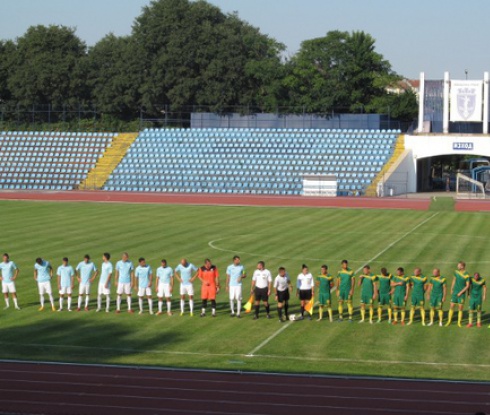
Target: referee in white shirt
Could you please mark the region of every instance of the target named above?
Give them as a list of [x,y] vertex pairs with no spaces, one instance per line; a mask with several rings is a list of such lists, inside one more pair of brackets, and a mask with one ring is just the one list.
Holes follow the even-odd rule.
[[265,307],[268,319],[271,319],[270,312],[270,308],[269,304],[268,299],[271,293],[272,278],[271,274],[269,270],[265,269],[265,263],[261,261],[257,263],[257,268],[254,272],[252,280],[251,293],[253,293],[255,297],[255,314],[253,319],[256,320],[259,318],[260,302],[262,301]]
[[[314,288],[314,283],[312,274],[309,271],[307,266],[303,264],[302,268],[302,272],[298,276],[298,281],[297,288],[298,286],[297,294],[301,302],[301,320],[305,319],[304,318],[305,305],[312,299]],[[308,315],[308,319],[311,320],[311,315]]]

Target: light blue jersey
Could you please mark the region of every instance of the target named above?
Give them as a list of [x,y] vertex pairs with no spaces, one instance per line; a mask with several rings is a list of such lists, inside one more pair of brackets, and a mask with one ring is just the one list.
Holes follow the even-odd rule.
[[[101,266],[101,273],[100,277],[99,284],[106,285],[110,275],[113,273],[113,267],[112,263],[108,262],[103,262]],[[110,280],[107,286],[107,288],[110,288]]]
[[168,266],[164,267],[160,266],[157,270],[157,276],[159,279],[159,283],[164,284],[170,284],[171,280],[171,278],[173,275],[173,270],[172,268]]
[[80,284],[85,285],[90,283],[90,280],[95,272],[97,271],[97,269],[94,263],[89,261],[87,263],[83,261],[77,265],[76,270],[78,273],[81,280]]
[[135,276],[138,280],[138,284],[139,288],[146,288],[149,286],[150,280],[150,275],[152,274],[152,270],[150,266],[146,265],[147,266],[138,266],[135,271]]
[[15,273],[15,270],[17,270],[17,268],[16,264],[12,261],[7,261],[9,262],[1,262],[0,265],[1,274],[2,276],[3,282],[8,283],[12,282],[12,279]]
[[229,286],[240,286],[242,285],[241,278],[245,273],[245,269],[243,265],[239,264],[239,265],[232,264],[227,267],[226,273],[229,277]]
[[47,261],[43,260],[42,264],[35,263],[34,267],[37,272],[37,282],[41,283],[48,282],[51,280],[50,272],[52,268],[51,264]]
[[180,264],[175,268],[175,272],[179,272],[182,280],[182,285],[191,285],[191,283],[192,273],[197,271],[199,269],[192,264],[193,263],[189,263],[186,267],[181,264]]
[[71,287],[72,285],[72,278],[75,274],[73,267],[70,265],[66,265],[68,266],[60,265],[57,270],[57,274],[60,278],[60,286],[64,288]]
[[118,271],[119,275],[119,283],[121,283],[126,284],[131,283],[131,273],[134,269],[133,263],[130,261],[123,261],[121,260],[117,262],[116,267],[116,271]]

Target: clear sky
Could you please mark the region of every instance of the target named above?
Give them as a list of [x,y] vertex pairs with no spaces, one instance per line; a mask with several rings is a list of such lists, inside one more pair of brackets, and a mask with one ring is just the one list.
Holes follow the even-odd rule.
[[[427,78],[441,79],[444,71],[448,70],[453,78],[464,79],[466,68],[470,79],[481,79],[485,70],[490,71],[490,0],[484,0],[313,0],[208,0],[226,12],[237,11],[240,17],[286,45],[288,55],[293,55],[298,49],[302,40],[323,36],[330,30],[363,30],[375,37],[377,51],[390,61],[395,71],[409,78],[418,78],[420,71],[425,71]],[[77,33],[88,45],[92,45],[109,32],[121,35],[129,34],[135,17],[139,15],[143,6],[149,4],[150,0],[0,0],[0,39],[14,39],[24,33],[29,26],[40,24],[58,24],[77,28]]]

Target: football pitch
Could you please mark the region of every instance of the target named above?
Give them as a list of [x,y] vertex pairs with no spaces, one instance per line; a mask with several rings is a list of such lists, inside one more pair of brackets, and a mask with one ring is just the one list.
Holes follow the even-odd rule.
[[[218,296],[218,318],[199,318],[200,301],[197,288],[195,317],[179,316],[178,283],[174,291],[172,317],[164,316],[95,313],[96,283],[92,287],[90,312],[37,312],[39,300],[33,274],[34,259],[40,256],[50,261],[55,271],[64,256],[68,256],[74,267],[88,252],[99,268],[102,252],[109,251],[114,264],[126,250],[134,262],[143,255],[155,271],[163,257],[174,268],[183,256],[199,267],[208,256],[218,266],[224,288],[226,267],[234,254],[240,255],[249,277],[244,282],[244,297],[248,297],[251,276],[258,260],[264,260],[275,278],[279,266],[286,266],[294,284],[304,262],[315,275],[323,263],[329,264],[331,274],[336,274],[342,259],[348,259],[352,268],[358,272],[368,262],[376,273],[384,265],[392,274],[397,267],[404,266],[408,274],[418,265],[426,276],[437,266],[451,283],[453,270],[459,260],[466,260],[470,274],[477,271],[485,277],[489,274],[490,215],[486,213],[459,213],[448,211],[433,211],[203,206],[28,202],[0,201],[1,224],[0,251],[7,251],[22,271],[16,283],[21,311],[11,309],[0,312],[0,359],[11,359],[234,370],[473,380],[490,380],[490,355],[486,348],[490,332],[487,328],[490,319],[484,314],[484,328],[422,327],[417,312],[414,326],[388,326],[385,310],[382,324],[358,324],[359,288],[356,286],[354,323],[336,323],[309,321],[280,323],[276,317],[276,306],[272,305],[272,320],[261,318],[256,322],[247,314],[241,320],[230,318],[228,297],[223,288]],[[292,297],[291,311],[299,312],[299,300]],[[114,312],[115,286],[111,295]],[[334,298],[333,305],[335,318],[337,302]],[[133,296],[133,307],[137,307],[137,299]],[[58,296],[53,282],[56,305]]]

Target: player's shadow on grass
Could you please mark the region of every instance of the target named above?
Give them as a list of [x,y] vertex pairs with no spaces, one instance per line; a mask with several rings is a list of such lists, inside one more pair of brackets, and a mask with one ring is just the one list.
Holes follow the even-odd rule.
[[92,318],[74,318],[60,319],[59,313],[53,313],[49,317],[35,321],[28,325],[0,328],[0,359],[10,359],[97,363],[140,363],[140,355],[147,355],[145,361],[153,360],[165,366],[166,355],[158,352],[170,348],[175,348],[183,342],[189,341],[185,332],[167,328],[163,330],[153,329],[141,330],[140,324],[146,324],[143,320],[137,323],[138,316],[121,316],[121,322],[96,320]]

